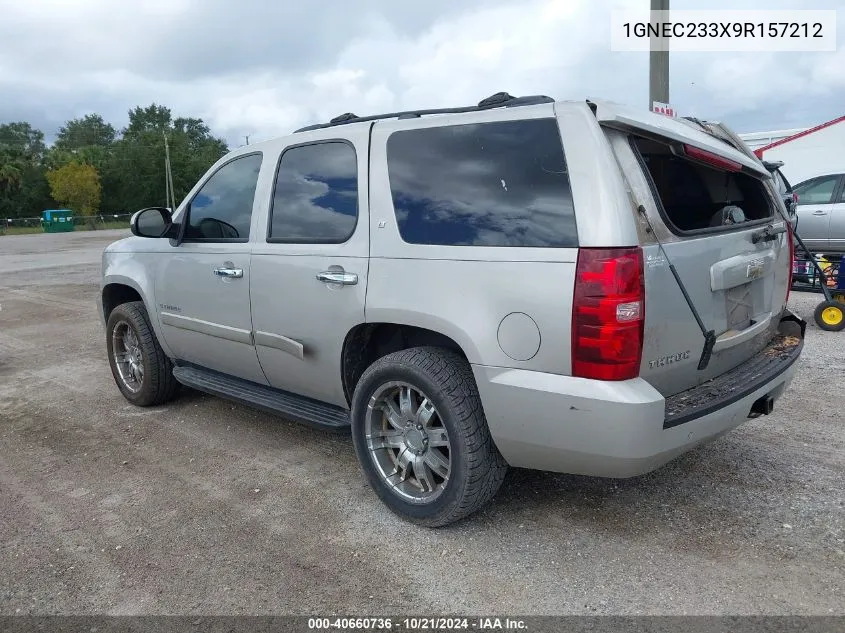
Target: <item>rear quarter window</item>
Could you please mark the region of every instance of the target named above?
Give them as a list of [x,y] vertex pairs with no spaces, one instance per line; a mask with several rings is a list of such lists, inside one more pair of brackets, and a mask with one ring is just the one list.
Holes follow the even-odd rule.
[[577,247],[577,231],[567,166],[556,120],[551,118],[436,127],[395,132],[387,140],[387,155],[391,193],[400,234],[405,242],[416,244],[473,246]]

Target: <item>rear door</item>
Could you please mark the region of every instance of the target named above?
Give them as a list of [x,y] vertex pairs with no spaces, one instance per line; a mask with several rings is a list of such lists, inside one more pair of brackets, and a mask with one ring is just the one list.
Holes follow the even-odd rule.
[[344,126],[293,135],[274,165],[275,177],[268,216],[253,250],[251,273],[251,304],[256,350],[269,384],[274,387],[341,406],[347,406],[341,380],[341,357],[346,334],[363,321],[368,275],[369,235],[367,173],[369,124]]
[[793,188],[798,197],[798,205],[797,209],[798,221],[797,232],[808,247],[815,252],[822,252],[830,247],[831,221],[835,205],[834,196],[838,189],[841,178],[839,175],[825,175],[804,182]]
[[[765,346],[774,334],[785,302],[790,264],[785,222],[776,212],[777,192],[765,167],[756,160],[703,131],[669,117],[612,106],[598,106],[596,114],[608,137],[627,181],[632,198],[632,213],[637,214],[646,270],[646,317],[641,376],[667,396],[701,383],[742,363]],[[706,327],[718,337],[707,368],[697,370],[705,340],[668,265],[673,263]],[[641,205],[646,219],[635,210]]]

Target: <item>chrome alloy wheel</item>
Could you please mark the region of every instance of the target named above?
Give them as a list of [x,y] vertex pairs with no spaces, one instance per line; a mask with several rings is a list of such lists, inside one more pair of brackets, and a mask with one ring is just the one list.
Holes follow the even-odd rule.
[[369,401],[364,430],[369,452],[379,474],[389,485],[392,491],[407,502],[420,504],[432,502],[442,494],[448,482],[451,468],[451,452],[449,435],[431,400],[417,388],[402,382],[389,382],[378,388]]
[[144,371],[143,357],[137,336],[134,331],[126,321],[118,321],[112,331],[112,350],[114,362],[121,381],[126,388],[133,393],[137,393],[142,388]]

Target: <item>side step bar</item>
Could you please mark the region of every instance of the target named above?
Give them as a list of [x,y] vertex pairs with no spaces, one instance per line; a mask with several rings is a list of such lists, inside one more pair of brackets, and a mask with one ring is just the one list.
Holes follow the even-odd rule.
[[200,391],[285,417],[292,420],[326,430],[347,430],[350,425],[349,412],[344,409],[318,401],[201,368],[186,365],[174,367],[173,375],[182,384]]

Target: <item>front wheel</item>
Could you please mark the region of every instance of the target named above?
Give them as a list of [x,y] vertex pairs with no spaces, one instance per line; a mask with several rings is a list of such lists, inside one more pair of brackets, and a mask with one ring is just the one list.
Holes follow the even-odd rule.
[[507,465],[494,444],[489,432],[472,372],[466,360],[449,349],[422,347],[395,352],[378,360],[365,371],[356,388],[352,406],[352,436],[358,458],[370,485],[391,510],[414,523],[430,527],[439,527],[456,521],[478,510],[496,494],[507,471]]
[[161,404],[173,399],[178,392],[179,384],[172,374],[172,363],[164,353],[157,340],[150,324],[147,311],[142,301],[119,304],[110,314],[107,323],[107,348],[110,366],[114,379],[123,396],[131,403],[140,406],[149,406]]

